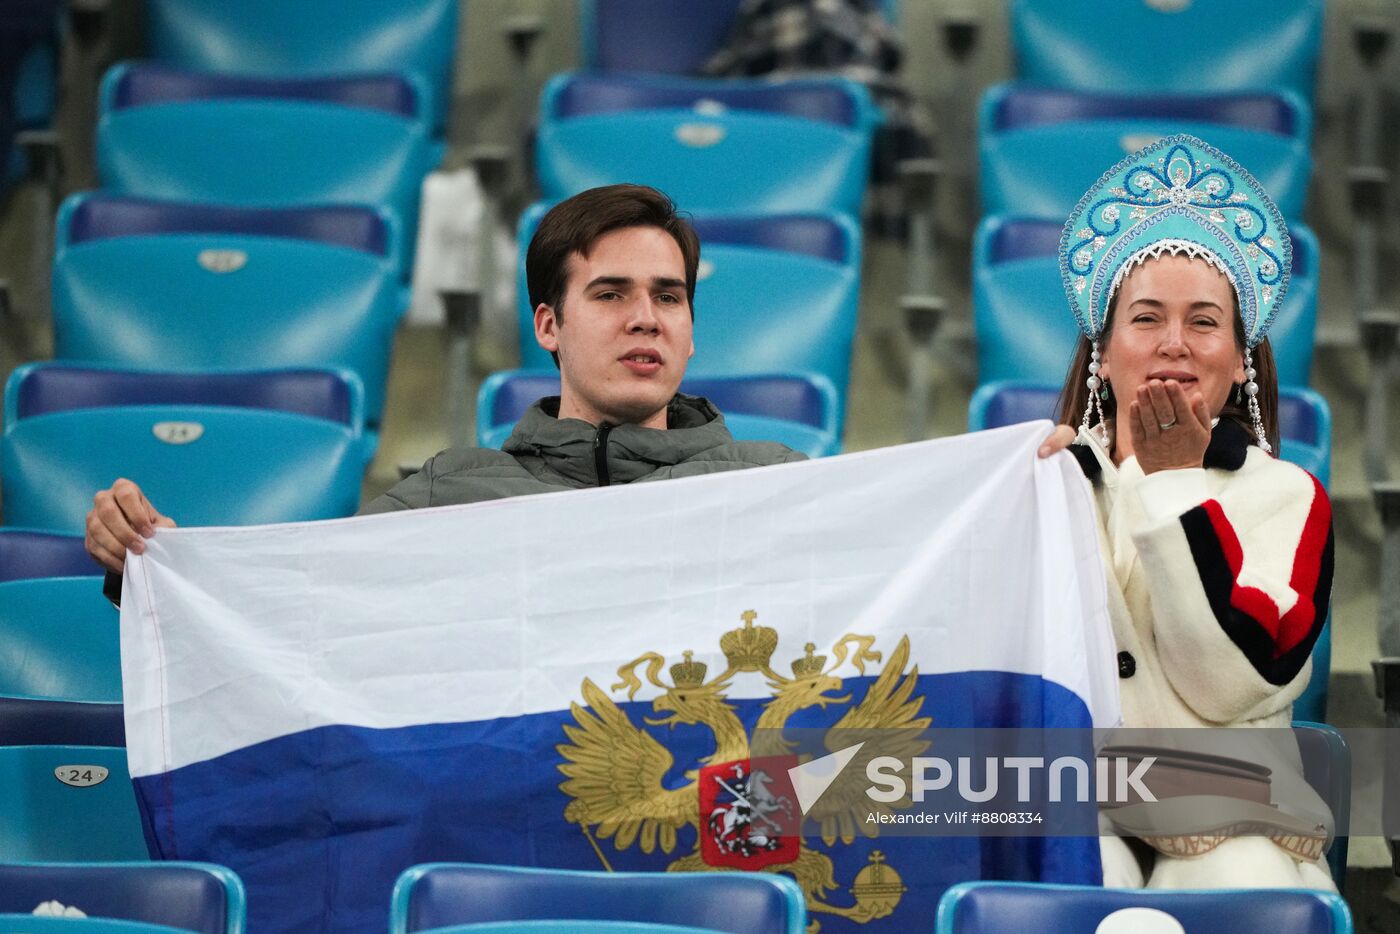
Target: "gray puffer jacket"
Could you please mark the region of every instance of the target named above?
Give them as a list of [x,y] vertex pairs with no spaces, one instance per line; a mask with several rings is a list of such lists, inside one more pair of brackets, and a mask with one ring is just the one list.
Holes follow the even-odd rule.
[[596,427],[578,419],[557,419],[559,398],[544,398],[527,411],[501,450],[454,447],[429,459],[420,470],[362,508],[360,515],[405,509],[468,503],[522,495],[691,476],[804,460],[806,456],[777,443],[734,441],[719,412],[704,398],[677,394],[668,407],[668,430],[659,430],[630,425]]

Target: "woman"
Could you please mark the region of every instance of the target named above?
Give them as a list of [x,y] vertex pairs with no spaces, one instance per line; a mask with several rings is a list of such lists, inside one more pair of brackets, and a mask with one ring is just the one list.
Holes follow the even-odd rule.
[[[1332,572],[1331,508],[1322,486],[1304,470],[1278,459],[1277,385],[1266,334],[1287,288],[1291,250],[1285,222],[1254,179],[1228,157],[1191,136],[1163,140],[1118,164],[1080,201],[1061,240],[1061,272],[1082,337],[1062,394],[1058,429],[1042,453],[1069,443],[1093,487],[1117,646],[1125,727],[1289,727],[1292,702],[1309,682],[1309,655],[1326,617]],[[1195,810],[1159,804],[1105,811],[1120,833],[1141,835],[1152,848],[1103,837],[1105,885],[1184,888],[1274,885],[1335,888],[1319,860],[1331,831],[1330,814],[1302,778],[1296,748],[1233,731],[1226,738],[1228,754],[1268,764],[1272,804],[1232,803],[1237,822],[1226,828]]]

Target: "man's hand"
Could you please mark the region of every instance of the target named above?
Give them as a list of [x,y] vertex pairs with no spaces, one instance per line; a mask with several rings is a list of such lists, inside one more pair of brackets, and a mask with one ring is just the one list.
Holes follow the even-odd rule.
[[1177,381],[1152,379],[1139,388],[1135,399],[1130,403],[1128,419],[1134,453],[1144,474],[1150,474],[1162,470],[1201,467],[1211,436],[1211,416],[1200,392],[1191,392],[1190,397]]
[[1077,433],[1074,428],[1068,425],[1060,425],[1055,428],[1038,449],[1037,453],[1039,458],[1047,458],[1060,451],[1067,449],[1075,440]]
[[144,539],[151,536],[158,527],[174,528],[176,523],[156,510],[135,483],[125,479],[118,479],[110,489],[101,491],[95,495],[93,509],[88,513],[86,521],[85,548],[92,557],[105,568],[116,573],[122,572],[127,551],[140,555],[144,550]]

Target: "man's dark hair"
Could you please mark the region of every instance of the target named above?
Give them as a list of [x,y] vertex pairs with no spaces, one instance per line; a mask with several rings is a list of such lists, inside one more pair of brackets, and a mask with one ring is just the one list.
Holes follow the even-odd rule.
[[599,237],[616,230],[633,227],[657,227],[669,234],[679,246],[684,262],[687,297],[693,319],[693,304],[700,250],[699,240],[689,222],[679,214],[670,198],[654,188],[632,184],[618,184],[587,190],[556,205],[541,220],[528,248],[526,259],[527,286],[532,309],[544,304],[553,308],[557,320],[562,320],[562,303],[567,287],[569,258],[575,252],[586,257]]

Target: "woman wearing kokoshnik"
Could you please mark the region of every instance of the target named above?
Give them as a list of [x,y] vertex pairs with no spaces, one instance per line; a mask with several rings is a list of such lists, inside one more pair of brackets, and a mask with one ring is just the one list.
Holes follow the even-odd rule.
[[[1102,177],[1073,211],[1061,239],[1060,269],[1081,336],[1061,397],[1056,445],[1068,441],[1092,485],[1118,656],[1124,727],[1290,727],[1292,703],[1309,683],[1311,651],[1327,615],[1333,566],[1330,500],[1320,483],[1305,470],[1278,459],[1277,384],[1267,333],[1287,290],[1292,248],[1284,220],[1255,179],[1231,159],[1195,137],[1167,138],[1125,159]],[[1105,885],[1175,888],[1290,886],[1335,889],[1322,858],[1332,834],[1331,814],[1304,780],[1296,746],[1288,734],[1232,730],[1230,734],[1196,732],[1219,752],[1268,765],[1268,804],[1231,799],[1222,811],[1208,805],[1227,799],[1179,798],[1104,811],[1118,833],[1148,843],[1103,836]]]

